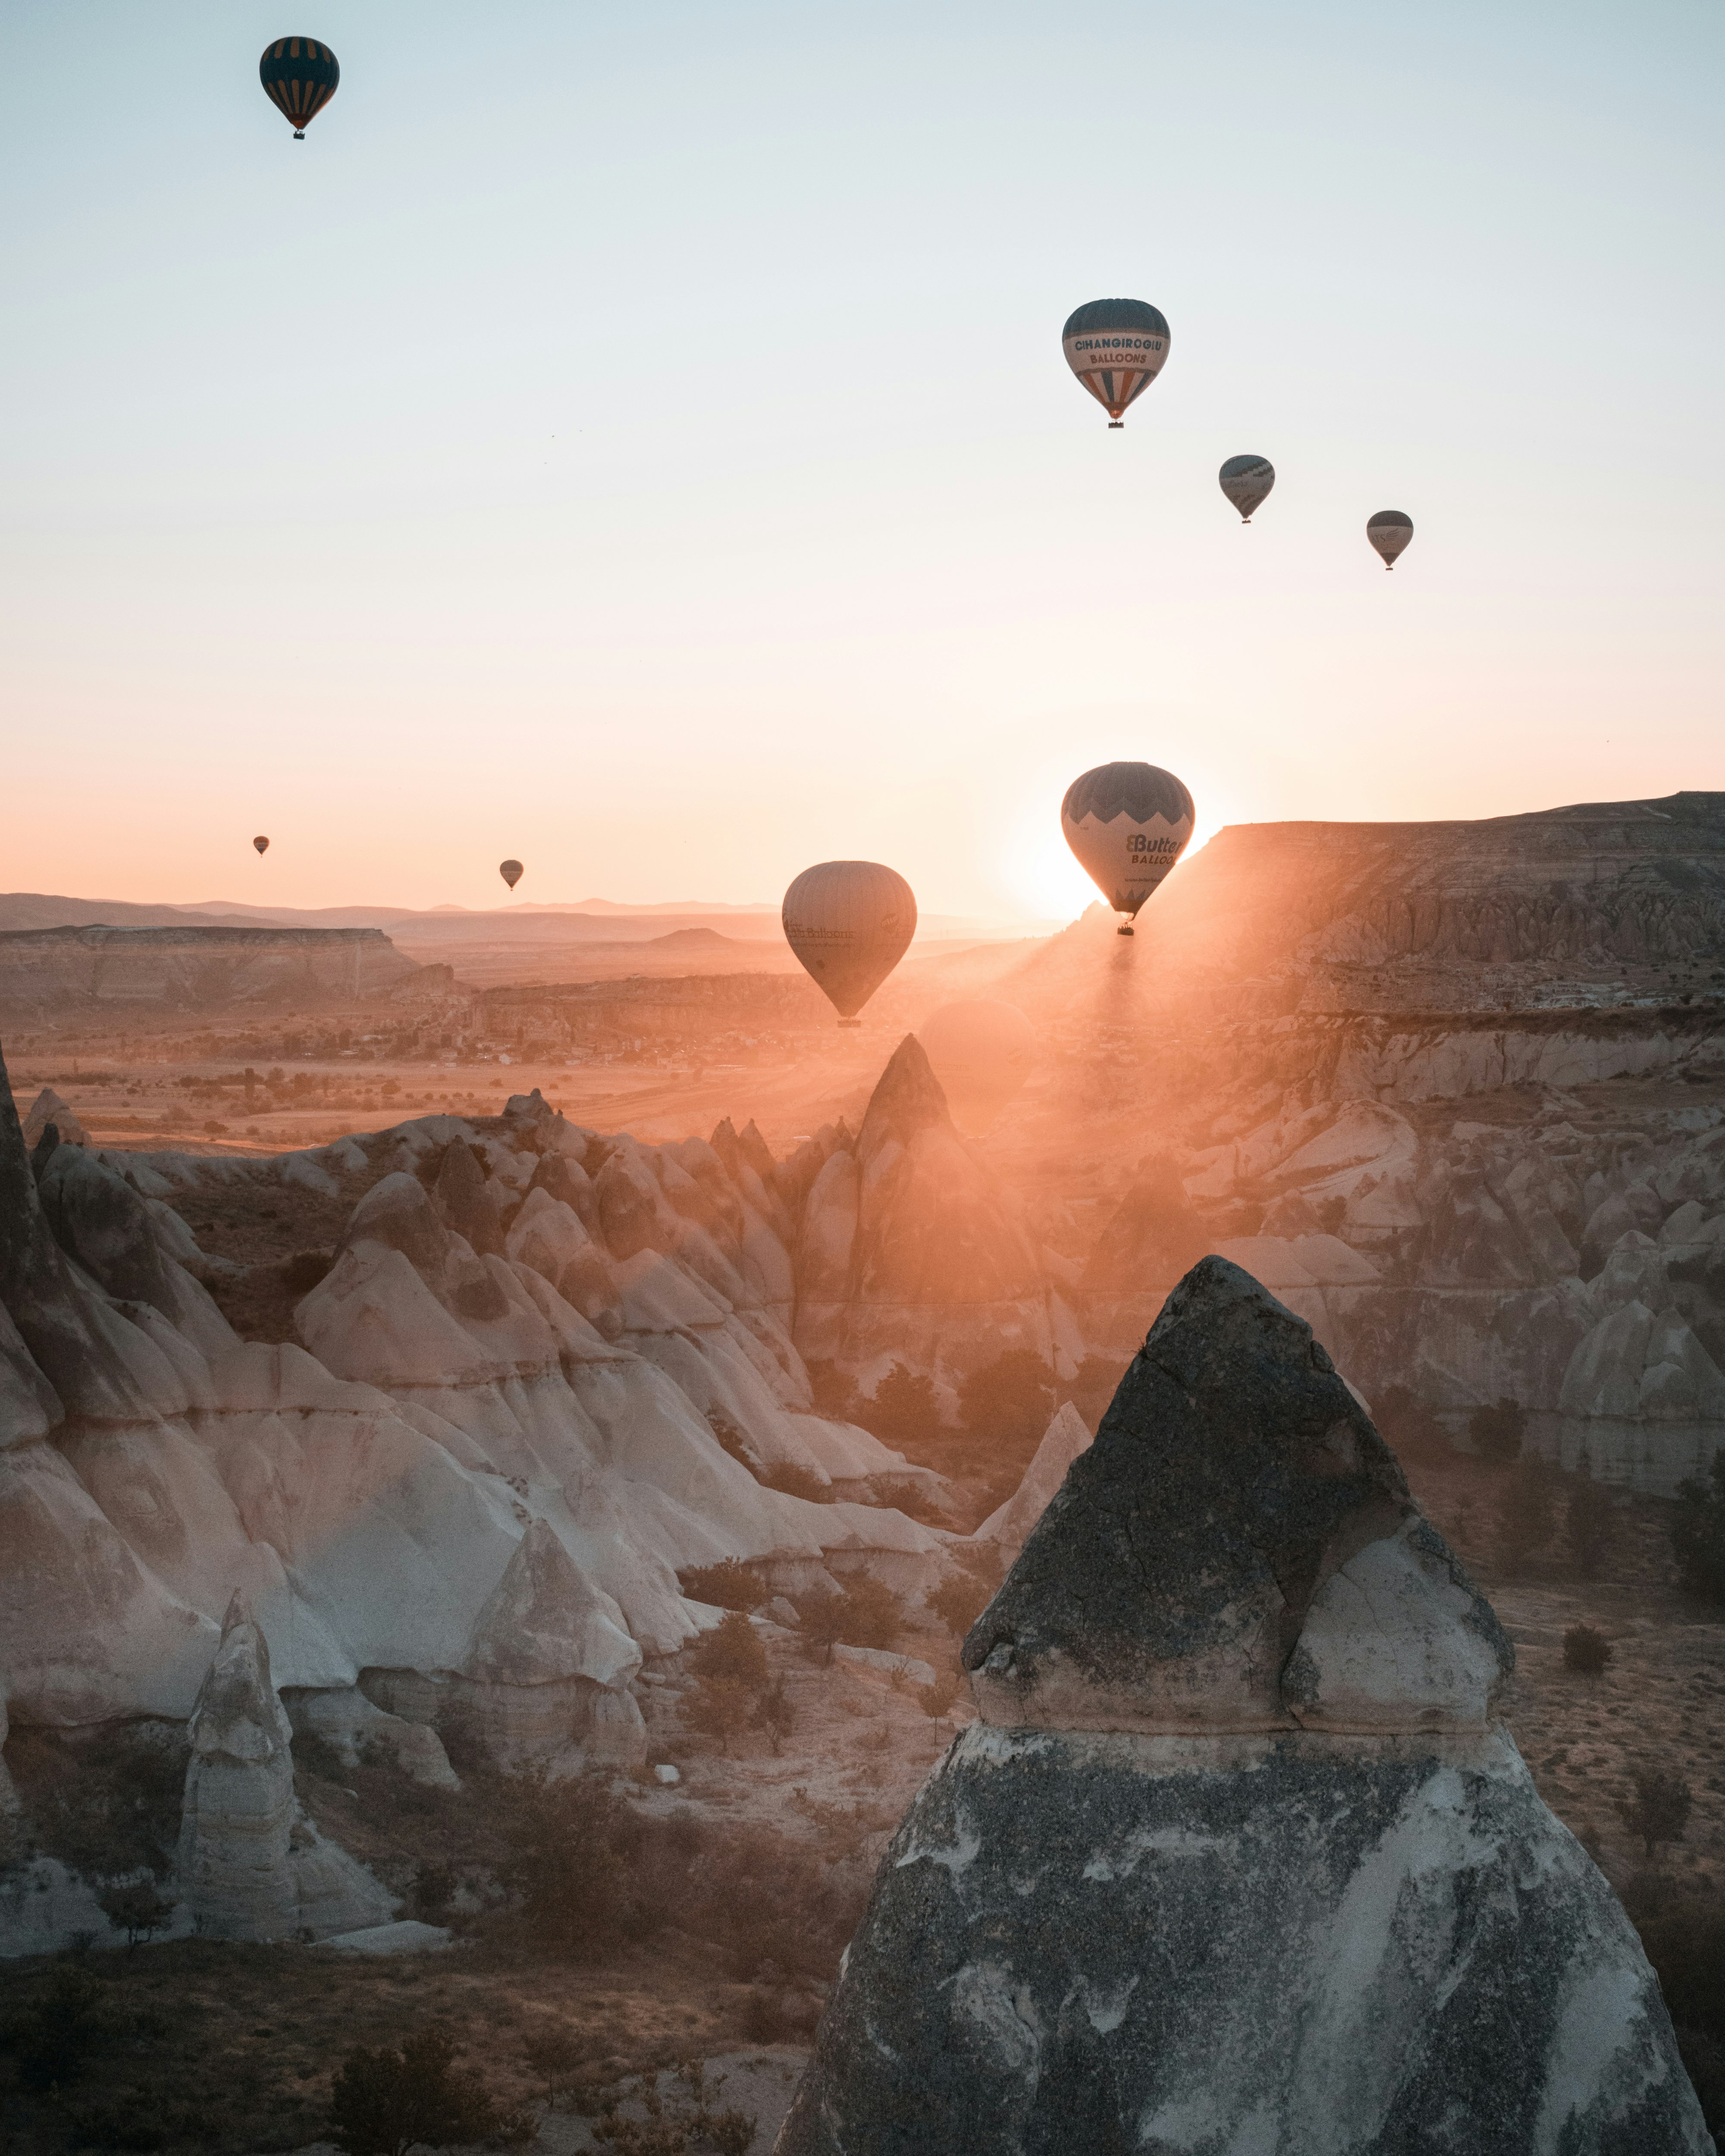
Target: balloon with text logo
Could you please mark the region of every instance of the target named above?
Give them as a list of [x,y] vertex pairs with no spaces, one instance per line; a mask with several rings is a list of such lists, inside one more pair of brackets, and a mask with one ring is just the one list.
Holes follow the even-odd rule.
[[1061,826],[1070,848],[1114,909],[1127,916],[1117,932],[1131,936],[1132,920],[1178,860],[1190,838],[1195,820],[1194,803],[1184,784],[1173,773],[1147,762],[1120,761],[1085,773],[1069,787],[1061,806]]

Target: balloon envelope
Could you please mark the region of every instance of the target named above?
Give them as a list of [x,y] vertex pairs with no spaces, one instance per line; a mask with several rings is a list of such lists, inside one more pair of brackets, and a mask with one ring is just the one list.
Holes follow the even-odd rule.
[[331,48],[317,40],[303,37],[278,38],[266,47],[259,62],[259,78],[267,95],[293,125],[297,137],[334,95],[340,80],[340,66]]
[[1244,521],[1250,522],[1253,513],[1267,497],[1275,483],[1275,470],[1268,459],[1250,454],[1231,457],[1221,465],[1218,479],[1224,495],[1239,511]]
[[1158,376],[1168,357],[1171,336],[1165,316],[1153,305],[1132,299],[1108,299],[1086,303],[1070,314],[1062,331],[1063,352],[1078,381],[1107,409],[1111,424],[1122,424],[1124,411]]
[[946,1095],[954,1118],[962,1129],[978,1132],[988,1130],[1025,1084],[1035,1060],[1037,1040],[1029,1019],[1017,1007],[993,998],[951,1003],[937,1009],[917,1028],[917,1037]]
[[498,872],[512,891],[524,873],[524,865],[516,860],[510,859],[501,862]]
[[1068,789],[1061,808],[1062,829],[1070,849],[1116,911],[1134,916],[1177,861],[1190,838],[1196,816],[1192,798],[1182,782],[1170,773],[1144,762],[1120,761],[1083,773]]
[[917,918],[915,896],[905,879],[884,865],[864,861],[831,861],[811,866],[793,880],[782,901],[782,921],[786,939],[796,957],[845,1020],[851,1019],[896,967],[914,935]]
[[260,855],[267,851],[270,842],[269,838],[264,835],[254,836],[252,842],[255,850]]
[[1395,560],[1410,542],[1414,531],[1413,521],[1402,511],[1384,511],[1375,514],[1368,521],[1366,531],[1368,541],[1384,560],[1387,569],[1393,569]]

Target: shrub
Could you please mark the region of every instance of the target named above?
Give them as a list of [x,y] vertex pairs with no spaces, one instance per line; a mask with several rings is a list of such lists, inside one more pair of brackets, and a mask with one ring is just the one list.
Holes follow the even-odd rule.
[[431,1923],[440,1923],[449,1911],[459,1883],[454,1866],[448,1862],[431,1862],[421,1860],[416,1868],[413,1886],[413,1903],[419,1920]]
[[561,2095],[567,2092],[587,2056],[587,2048],[571,2029],[555,2025],[531,2034],[524,2040],[523,2056],[528,2068],[543,2084],[547,2102],[553,2104]]
[[1010,1349],[965,1380],[960,1389],[960,1421],[971,1436],[1014,1447],[1033,1444],[1041,1438],[1053,1414],[1055,1399],[1051,1371],[1040,1356],[1028,1349]]
[[1616,1537],[1616,1511],[1612,1499],[1604,1487],[1594,1480],[1585,1461],[1570,1486],[1566,1517],[1566,1534],[1572,1567],[1580,1577],[1589,1580],[1599,1577],[1609,1561]]
[[1725,1450],[1714,1455],[1708,1481],[1692,1477],[1680,1485],[1671,1532],[1672,1547],[1685,1589],[1716,1604],[1725,1604]]
[[1509,1464],[1519,1457],[1526,1428],[1526,1413],[1516,1401],[1504,1395],[1493,1404],[1476,1407],[1470,1416],[1468,1431],[1477,1452],[1483,1459],[1500,1464]]
[[756,1695],[751,1687],[732,1677],[709,1676],[700,1680],[681,1701],[680,1711],[683,1724],[692,1732],[717,1739],[728,1756],[732,1736],[751,1718]]
[[1619,1815],[1630,1832],[1642,1841],[1647,1859],[1651,1861],[1656,1845],[1683,1839],[1692,1805],[1692,1793],[1687,1782],[1681,1776],[1651,1768],[1636,1768],[1632,1776],[1635,1794],[1618,1804]]
[[859,1403],[859,1412],[870,1431],[886,1442],[921,1442],[938,1433],[940,1424],[938,1398],[932,1381],[896,1360],[870,1395]]
[[814,1411],[819,1415],[842,1421],[854,1420],[858,1407],[857,1387],[853,1378],[830,1361],[814,1361],[806,1365],[811,1387]]
[[457,2046],[445,2032],[432,2028],[408,2036],[398,2051],[356,2046],[349,2051],[332,2084],[329,2138],[347,2156],[403,2156],[417,2143],[436,2147],[482,2141],[525,2142],[537,2130],[530,2118],[502,2112],[475,2072],[454,2066]]
[[75,2081],[81,2076],[92,2051],[111,2030],[103,1988],[87,1969],[75,1964],[54,1968],[20,2007],[8,2015],[3,2039],[16,2057],[19,2076],[27,2087],[40,2091]]
[[1612,1646],[1604,1634],[1588,1624],[1579,1622],[1565,1630],[1563,1641],[1563,1667],[1576,1673],[1594,1676],[1602,1673],[1612,1659]]
[[727,1611],[717,1627],[706,1634],[685,1657],[691,1672],[699,1679],[735,1681],[751,1692],[764,1689],[770,1679],[768,1660],[761,1636],[747,1615],[735,1609]]
[[686,1568],[677,1574],[681,1592],[691,1599],[733,1611],[753,1611],[772,1598],[772,1588],[763,1574],[752,1566],[732,1558],[712,1565]]
[[144,1730],[128,1729],[74,1743],[46,1740],[32,1747],[19,1778],[31,1830],[42,1853],[56,1858],[74,1871],[95,1880],[146,1872],[159,1881],[172,1870],[180,1825],[186,1756],[182,1738],[159,1737]]
[[282,1262],[279,1276],[283,1287],[295,1296],[305,1296],[328,1276],[334,1264],[333,1255],[327,1250],[304,1250]]
[[1498,1516],[1500,1537],[1504,1558],[1512,1569],[1520,1568],[1532,1555],[1548,1548],[1553,1537],[1558,1521],[1556,1477],[1547,1463],[1533,1456],[1518,1460],[1507,1481]]
[[177,1903],[160,1892],[149,1881],[126,1882],[110,1882],[96,1891],[95,1900],[111,1925],[126,1932],[129,1946],[133,1947],[169,1926]]
[[705,1418],[716,1440],[725,1452],[753,1473],[758,1474],[762,1465],[757,1453],[743,1430],[726,1410],[716,1405],[706,1411]]
[[829,1482],[824,1481],[813,1470],[792,1462],[778,1462],[762,1471],[757,1478],[763,1487],[818,1503],[830,1503],[835,1501],[835,1494]]
[[655,1823],[636,1815],[609,1789],[579,1778],[551,1784],[541,1770],[499,1779],[497,1823],[505,1852],[495,1867],[501,1883],[520,1901],[520,1923],[528,1943],[543,1951],[586,1962],[598,1960],[630,1940],[650,1938],[667,1920],[681,1876],[680,1843],[654,1831]]
[[895,1509],[924,1523],[939,1526],[948,1524],[949,1514],[924,1483],[908,1476],[888,1476],[875,1481],[872,1486],[872,1502],[879,1507]]
[[782,1753],[783,1740],[794,1726],[795,1712],[782,1678],[758,1694],[751,1712],[751,1722],[768,1735],[775,1757]]

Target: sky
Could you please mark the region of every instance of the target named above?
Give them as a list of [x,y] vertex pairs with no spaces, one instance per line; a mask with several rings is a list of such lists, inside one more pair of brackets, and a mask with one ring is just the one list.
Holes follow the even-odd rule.
[[[8,10],[0,429],[0,670],[7,709],[0,887],[137,901],[492,905],[506,854],[528,864],[516,900],[772,900],[811,860],[862,856],[898,867],[927,910],[1021,918],[1075,912],[1093,893],[1060,838],[1060,794],[1091,764],[1130,757],[1178,771],[1197,798],[1199,838],[1240,820],[1470,817],[1725,784],[1725,545],[1720,530],[1723,13],[1712,0],[1164,5],[819,4],[325,0],[295,18],[249,0],[41,0]],[[1059,333],[1074,305],[1119,293],[1153,301],[1171,322],[1170,359],[1118,433],[1067,372]],[[328,40],[342,85],[300,143],[258,85],[258,54],[288,30]],[[1215,485],[1224,457],[1271,456],[1277,487],[1245,529]],[[1385,506],[1412,515],[1416,537],[1391,577],[1366,547],[1365,519]]]

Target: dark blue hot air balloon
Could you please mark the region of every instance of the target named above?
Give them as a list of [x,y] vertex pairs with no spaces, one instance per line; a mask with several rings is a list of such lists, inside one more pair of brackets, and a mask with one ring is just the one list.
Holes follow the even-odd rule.
[[331,48],[318,40],[298,36],[278,38],[267,46],[259,62],[259,76],[266,94],[293,126],[295,139],[303,139],[305,127],[333,96],[340,81],[340,67]]

